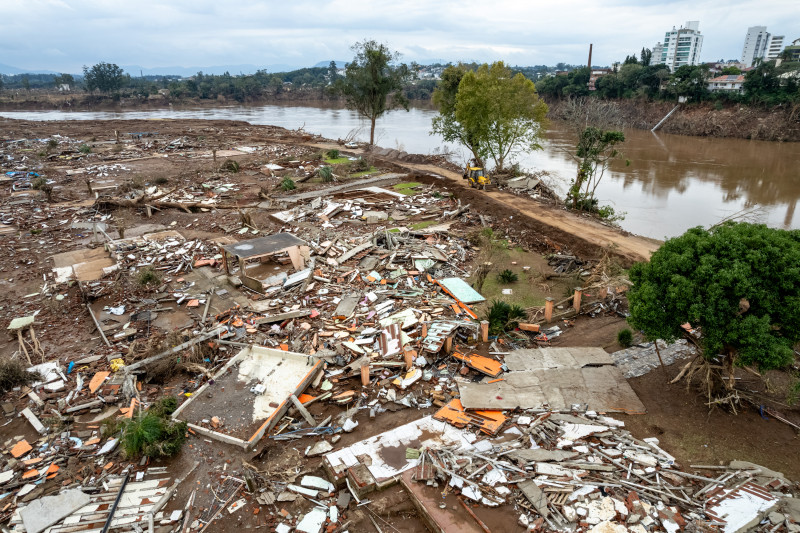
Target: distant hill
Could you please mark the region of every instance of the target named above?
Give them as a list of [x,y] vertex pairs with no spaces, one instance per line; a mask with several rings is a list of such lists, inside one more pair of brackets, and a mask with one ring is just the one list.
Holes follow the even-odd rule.
[[[327,68],[332,60],[328,60],[326,61],[321,61],[315,64],[312,68]],[[347,61],[343,61],[335,60],[337,68],[345,68]]]
[[16,67],[4,64],[0,64],[0,74],[12,75],[28,73],[31,74],[59,74],[61,73],[49,70],[37,70],[23,69]]
[[149,75],[161,76],[174,75],[185,77],[193,76],[200,72],[207,74],[221,75],[228,71],[231,75],[248,74],[253,74],[259,70],[264,69],[271,73],[295,70],[300,67],[284,64],[275,64],[258,66],[251,64],[238,64],[236,65],[225,65],[197,67],[182,67],[178,66],[147,68],[136,65],[121,65],[124,71],[132,76]]

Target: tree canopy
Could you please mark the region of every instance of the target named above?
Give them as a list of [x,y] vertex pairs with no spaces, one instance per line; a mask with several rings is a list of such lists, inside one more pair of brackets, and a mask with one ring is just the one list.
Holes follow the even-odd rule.
[[520,73],[512,76],[511,70],[500,61],[491,65],[483,64],[474,71],[461,66],[448,68],[443,75],[442,84],[434,95],[441,114],[432,122],[433,132],[441,134],[447,142],[459,142],[472,151],[475,158],[482,162],[487,156],[494,161],[497,169],[502,169],[509,158],[519,151],[539,149],[546,122],[547,105],[539,98],[533,82]]
[[103,62],[94,65],[90,68],[84,66],[83,70],[84,76],[84,81],[88,90],[92,91],[96,89],[106,93],[117,91],[122,88],[126,80],[123,70],[117,64]]
[[576,150],[576,156],[580,162],[577,175],[568,192],[567,203],[572,202],[572,207],[592,211],[597,210],[596,190],[610,162],[621,155],[616,146],[625,141],[624,132],[613,130],[605,130],[591,126],[584,129],[580,134]]
[[671,341],[683,334],[682,325],[687,322],[700,331],[704,358],[712,362],[722,353],[728,373],[727,386],[732,389],[734,367],[755,365],[763,370],[783,367],[793,361],[793,345],[800,340],[800,231],[772,229],[764,225],[728,222],[710,229],[692,228],[681,236],[667,240],[648,262],[635,264],[630,271],[630,278],[634,285],[628,293],[631,324],[650,338]]
[[405,64],[397,64],[399,53],[390,51],[388,47],[373,40],[366,40],[353,45],[352,49],[356,54],[354,60],[346,65],[344,77],[337,80],[334,89],[345,98],[347,107],[354,110],[360,115],[370,121],[370,145],[374,144],[375,123],[377,119],[387,111],[400,107],[408,110],[408,101],[402,90],[411,73]]

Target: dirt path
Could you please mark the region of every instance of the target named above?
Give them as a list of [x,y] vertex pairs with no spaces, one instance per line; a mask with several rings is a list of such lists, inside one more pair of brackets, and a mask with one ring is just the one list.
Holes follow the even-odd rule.
[[[616,247],[617,254],[634,262],[649,259],[651,253],[661,245],[660,241],[626,233],[604,225],[588,217],[582,217],[569,212],[544,205],[532,199],[496,190],[489,190],[482,193],[493,200],[518,211],[522,214],[540,223],[569,234],[576,239],[582,240],[601,249],[612,245]],[[421,172],[429,172],[443,176],[465,189],[470,189],[460,174],[432,165],[404,163],[398,163],[402,166]]]

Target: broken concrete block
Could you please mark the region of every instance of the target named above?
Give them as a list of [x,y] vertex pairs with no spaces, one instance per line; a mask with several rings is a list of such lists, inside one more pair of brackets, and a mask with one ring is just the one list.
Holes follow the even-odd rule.
[[313,457],[321,455],[326,453],[332,450],[333,446],[328,442],[323,440],[317,443],[309,449],[306,453],[306,457]]
[[40,533],[50,526],[54,525],[90,502],[90,496],[77,489],[71,489],[54,496],[47,496],[34,501],[19,511],[27,533]]

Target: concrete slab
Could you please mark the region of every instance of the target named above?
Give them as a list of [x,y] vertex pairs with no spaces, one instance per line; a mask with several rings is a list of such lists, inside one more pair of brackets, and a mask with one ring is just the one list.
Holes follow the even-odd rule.
[[[304,354],[273,349],[253,345],[245,348],[236,355],[214,376],[213,384],[208,383],[201,388],[172,415],[174,419],[187,422],[192,429],[211,438],[250,450],[277,422],[289,408],[291,395],[299,396],[308,386],[322,369],[322,362],[317,358]],[[222,420],[223,427],[213,429],[202,420],[210,420],[215,416]]]
[[91,497],[78,489],[72,489],[53,496],[48,496],[35,500],[19,511],[27,533],[39,533],[50,527],[89,503]]
[[459,450],[467,450],[472,448],[469,432],[458,429],[445,422],[436,421],[430,415],[358,442],[348,447],[326,454],[323,458],[323,466],[333,477],[340,478],[350,469],[360,465],[366,467],[379,486],[391,480],[395,481],[399,475],[419,464],[419,459],[410,459],[406,457],[406,447],[418,449],[424,447],[439,448],[452,446]]
[[605,351],[599,348],[546,348],[535,350],[516,350],[506,356],[505,361],[510,371],[504,374],[505,381],[490,383],[460,382],[459,389],[462,403],[466,410],[504,410],[518,408],[533,408],[568,409],[575,404],[586,404],[590,410],[621,412],[639,415],[647,410]]

